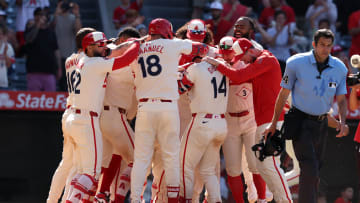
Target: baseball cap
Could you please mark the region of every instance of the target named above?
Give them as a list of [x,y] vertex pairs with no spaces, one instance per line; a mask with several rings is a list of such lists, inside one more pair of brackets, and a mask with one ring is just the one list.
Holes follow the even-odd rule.
[[236,38],[230,36],[226,36],[224,37],[220,40],[219,47],[219,53],[222,54],[230,54],[228,53],[233,52],[233,45],[235,40],[236,42]]
[[88,33],[83,39],[82,42],[82,46],[84,50],[90,45],[99,44],[99,46],[105,46],[107,41],[107,39],[104,33],[102,32],[90,32],[92,33]]
[[215,1],[210,4],[210,9],[214,9],[223,10],[223,5],[219,2],[217,1]]
[[235,56],[238,56],[240,59],[251,47],[252,49],[253,45],[248,39],[244,38],[239,38],[233,45],[233,47],[232,47],[235,53]]
[[187,33],[186,35],[188,39],[192,40],[196,40],[203,41],[205,37],[206,33],[206,29],[204,21],[203,21],[199,19],[194,19],[190,21],[187,27]]

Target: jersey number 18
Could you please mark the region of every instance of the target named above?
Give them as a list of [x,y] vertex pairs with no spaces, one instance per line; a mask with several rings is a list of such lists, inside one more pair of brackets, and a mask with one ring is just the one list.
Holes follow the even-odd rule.
[[151,55],[146,58],[146,65],[145,62],[144,57],[140,57],[138,61],[139,65],[140,63],[143,78],[147,77],[147,73],[148,74],[151,76],[156,76],[160,74],[162,70],[162,67],[159,62],[160,62],[160,60],[159,56],[155,55]]

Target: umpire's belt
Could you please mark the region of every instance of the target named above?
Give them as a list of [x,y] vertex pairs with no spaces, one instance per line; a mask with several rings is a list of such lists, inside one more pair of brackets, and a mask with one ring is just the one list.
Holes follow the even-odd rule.
[[[121,114],[125,114],[126,112],[126,110],[120,107],[114,107],[118,109],[118,110]],[[105,111],[109,111],[110,110],[110,106],[106,105],[105,104],[104,109]]]
[[139,99],[139,102],[148,102],[149,101],[154,102],[158,101],[162,102],[166,102],[171,103],[172,101],[173,100],[164,99],[150,98],[143,98]]
[[313,115],[311,115],[304,112],[294,107],[293,106],[290,110],[290,111],[292,110],[295,114],[300,115],[304,118],[307,119],[317,121],[322,121],[327,118],[327,114],[317,115],[319,116]]
[[229,115],[232,117],[242,117],[248,115],[250,113],[247,109],[246,111],[231,113],[233,112],[229,112]]

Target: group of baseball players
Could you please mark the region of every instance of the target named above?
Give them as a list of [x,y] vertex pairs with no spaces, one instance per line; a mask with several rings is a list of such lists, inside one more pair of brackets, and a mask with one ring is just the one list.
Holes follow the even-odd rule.
[[[244,188],[243,175],[248,188],[248,195],[251,202],[264,202],[271,201],[272,197],[267,196],[267,185],[276,202],[293,202],[287,180],[298,181],[299,172],[298,166],[286,177],[279,165],[278,158],[271,156],[262,161],[257,159],[251,147],[260,141],[272,118],[276,98],[280,90],[281,72],[277,59],[269,52],[251,38],[254,31],[254,24],[250,18],[240,17],[234,25],[234,37],[228,36],[222,38],[219,44],[214,47],[209,45],[213,38],[202,20],[194,19],[178,30],[175,38],[171,23],[165,19],[157,18],[150,22],[149,35],[141,38],[136,30],[129,28],[123,30],[115,40],[108,40],[103,33],[90,28],[83,28],[76,34],[77,51],[66,60],[66,75],[69,95],[62,121],[64,144],[62,159],[53,177],[47,203],[58,202],[63,192],[62,202],[70,203],[81,202],[124,202],[127,192],[131,191],[131,203],[143,202],[144,182],[149,174],[153,173],[152,202],[199,202],[199,196],[205,185],[208,202],[221,202],[219,175],[220,165],[220,147],[223,150],[229,187],[236,202],[244,202],[243,192]],[[135,132],[127,122],[136,116]],[[250,189],[255,189],[255,197],[251,198]],[[277,123],[280,128],[283,118],[283,114]]]

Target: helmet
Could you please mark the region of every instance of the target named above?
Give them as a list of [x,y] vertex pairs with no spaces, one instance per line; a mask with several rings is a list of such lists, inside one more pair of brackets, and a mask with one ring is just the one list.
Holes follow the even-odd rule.
[[259,144],[255,144],[252,148],[252,149],[254,152],[256,157],[261,161],[263,161],[266,157],[271,156],[277,156],[281,154],[284,151],[285,147],[285,140],[286,139],[282,138],[282,133],[278,130],[276,130],[273,136],[269,136],[269,134],[265,142],[264,137],[261,139]]
[[186,35],[188,39],[195,41],[203,42],[204,39],[206,35],[206,29],[204,21],[203,21],[199,19],[195,19],[190,21],[187,27],[187,33]]
[[219,53],[222,54],[228,54],[229,52],[233,52],[233,47],[232,47],[234,43],[236,40],[236,38],[230,36],[226,36],[224,37],[220,40],[219,47]]
[[153,20],[152,20],[149,25],[149,30],[148,34],[159,34],[165,38],[168,39],[172,39],[173,37],[173,29],[172,25],[168,20],[161,18],[157,18]]
[[96,31],[97,32],[92,32],[87,34],[83,39],[82,42],[82,48],[85,50],[89,45],[96,44],[100,44],[100,46],[105,46],[107,41],[108,41],[104,33]]

